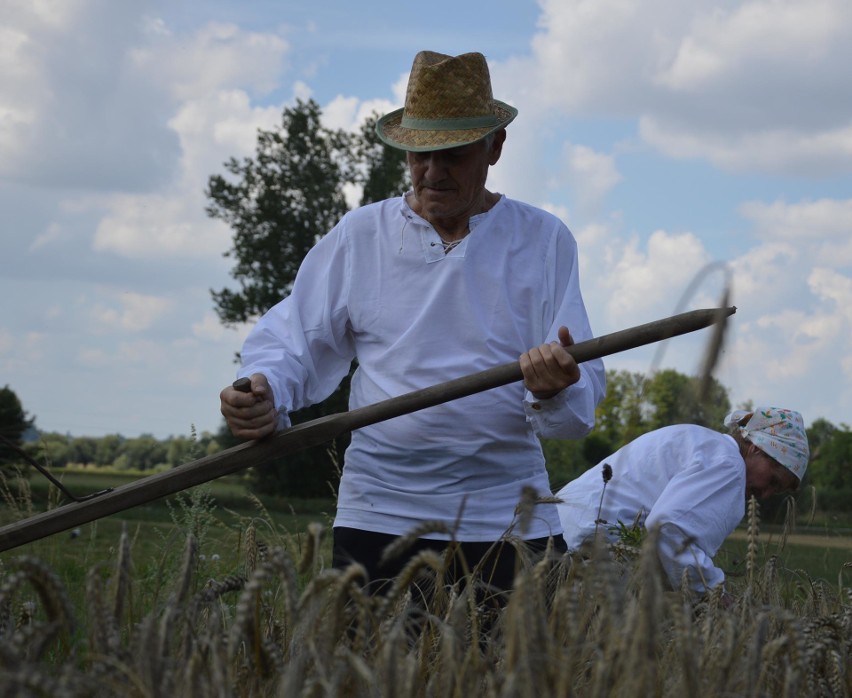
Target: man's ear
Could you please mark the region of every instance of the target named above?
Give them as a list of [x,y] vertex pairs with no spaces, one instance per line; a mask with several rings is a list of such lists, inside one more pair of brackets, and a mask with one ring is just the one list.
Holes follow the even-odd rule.
[[504,128],[494,132],[494,138],[492,142],[489,154],[489,165],[492,166],[496,164],[501,157],[503,145],[506,139],[507,133],[505,128]]

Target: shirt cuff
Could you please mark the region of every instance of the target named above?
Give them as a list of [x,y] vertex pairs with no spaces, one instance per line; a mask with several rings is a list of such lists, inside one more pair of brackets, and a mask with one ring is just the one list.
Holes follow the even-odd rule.
[[588,395],[590,388],[585,374],[581,373],[581,377],[578,382],[566,388],[551,398],[545,399],[536,399],[531,392],[526,391],[523,407],[527,420],[541,438],[583,438],[594,425],[594,401],[589,399]]
[[290,427],[291,423],[288,412],[285,407],[282,406],[277,408],[277,414],[276,431],[281,431]]
[[538,413],[552,413],[563,409],[566,403],[570,400],[572,392],[576,392],[586,387],[586,377],[581,372],[581,376],[578,382],[567,387],[559,392],[551,398],[541,399],[537,398],[528,390],[525,391],[525,397],[523,402],[525,411],[529,417]]

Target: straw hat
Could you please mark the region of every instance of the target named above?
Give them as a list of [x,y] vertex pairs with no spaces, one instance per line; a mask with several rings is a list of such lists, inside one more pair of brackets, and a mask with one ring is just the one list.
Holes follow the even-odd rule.
[[423,51],[416,54],[410,74],[404,108],[386,114],[376,123],[376,131],[380,139],[392,147],[415,152],[445,149],[473,143],[508,125],[517,116],[517,109],[493,98],[489,70],[484,56],[480,53],[467,53],[454,57],[429,51]]

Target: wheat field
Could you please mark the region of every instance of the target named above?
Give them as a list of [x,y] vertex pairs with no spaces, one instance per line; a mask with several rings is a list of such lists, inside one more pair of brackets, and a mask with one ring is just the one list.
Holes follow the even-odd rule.
[[324,529],[316,523],[298,540],[262,540],[253,522],[241,532],[241,572],[216,578],[200,576],[199,541],[188,533],[179,562],[169,576],[167,591],[151,608],[142,609],[128,533],[121,534],[112,562],[93,565],[86,576],[84,593],[75,594],[45,562],[26,554],[0,563],[0,696],[230,697],[235,696],[552,696],[852,696],[852,589],[784,570],[775,556],[756,564],[757,512],[751,508],[746,575],[731,583],[732,603],[717,590],[701,600],[665,587],[651,533],[638,548],[598,546],[578,555],[549,555],[537,562],[520,557],[515,589],[502,604],[487,603],[475,568],[461,586],[443,584],[444,558],[430,551],[414,558],[385,597],[364,594],[362,570],[356,564],[345,570],[326,569],[322,552]]

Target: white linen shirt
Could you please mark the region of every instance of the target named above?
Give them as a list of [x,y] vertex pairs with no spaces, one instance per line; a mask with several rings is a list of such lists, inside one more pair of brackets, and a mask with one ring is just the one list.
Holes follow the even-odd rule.
[[[556,339],[559,325],[567,325],[576,343],[592,337],[579,286],[576,241],[559,219],[537,208],[502,197],[491,210],[470,218],[470,233],[446,255],[434,227],[411,210],[403,196],[351,210],[306,256],[290,294],[260,319],[242,347],[240,377],[259,372],[268,377],[284,427],[290,424],[286,413],[321,401],[333,392],[356,357],[359,365],[351,381],[349,408],[354,409],[513,361],[530,348]],[[604,394],[605,376],[601,360],[581,363],[581,380],[549,400],[536,401],[518,382],[355,430],[345,455],[335,525],[402,536],[424,520],[443,520],[459,541],[496,541],[511,525],[523,485],[530,485],[543,496],[551,493],[538,437],[580,438],[594,425],[594,409]],[[524,538],[537,538],[561,532],[554,505],[542,505]]]
[[[690,588],[700,594],[724,582],[724,572],[714,565],[712,558],[744,516],[746,467],[735,440],[730,436],[697,425],[673,425],[640,436],[559,490],[556,496],[564,501],[557,506],[569,549],[576,549],[595,536],[596,530],[612,543],[619,537],[611,528],[621,522],[630,527],[636,519],[647,528],[659,527],[658,552],[672,588],[680,588],[683,571],[688,570]],[[612,467],[612,476],[604,491],[602,467],[605,462]],[[594,523],[599,518],[603,521],[599,526]]]

